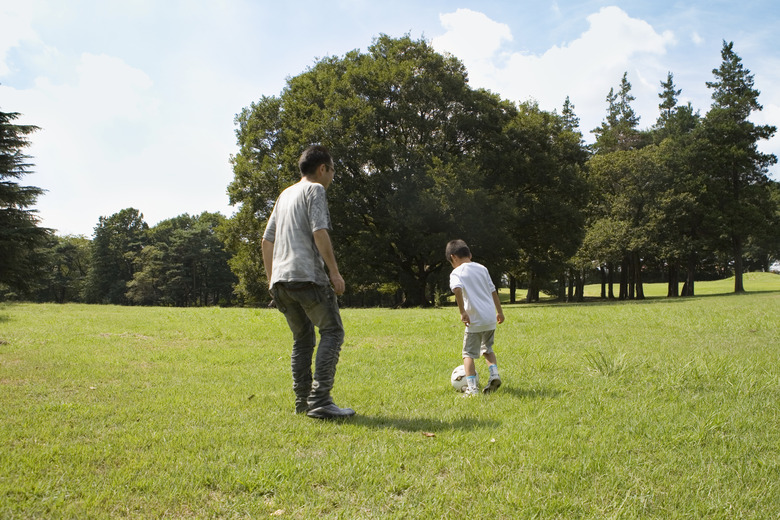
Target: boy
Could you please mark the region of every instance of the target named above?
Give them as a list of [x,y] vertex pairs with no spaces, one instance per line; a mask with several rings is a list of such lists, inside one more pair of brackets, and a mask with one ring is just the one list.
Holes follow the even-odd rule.
[[463,344],[463,363],[467,378],[468,388],[464,391],[467,397],[479,395],[476,378],[475,360],[483,354],[489,366],[489,381],[482,391],[486,394],[495,391],[501,385],[496,356],[493,350],[494,336],[496,325],[504,322],[504,317],[498,294],[486,267],[471,260],[472,256],[469,248],[463,240],[452,240],[447,245],[445,254],[453,269],[450,278],[450,287],[455,295],[462,321],[466,326]]

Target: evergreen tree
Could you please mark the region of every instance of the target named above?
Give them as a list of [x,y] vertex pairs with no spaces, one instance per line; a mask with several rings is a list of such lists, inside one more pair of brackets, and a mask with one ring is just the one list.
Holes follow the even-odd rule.
[[17,181],[30,172],[32,165],[23,151],[30,143],[27,137],[39,128],[32,125],[18,125],[13,122],[20,114],[0,111],[0,291],[24,295],[31,290],[33,281],[39,277],[43,260],[36,250],[39,246],[43,246],[51,231],[38,226],[39,220],[33,207],[44,190],[37,187],[20,185]]
[[[597,137],[593,147],[595,153],[589,161],[589,179],[593,196],[587,210],[587,225],[583,249],[578,256],[582,264],[582,256],[586,251],[597,256],[591,260],[598,261],[601,269],[609,271],[609,295],[613,295],[611,273],[617,270],[615,251],[620,251],[620,298],[643,298],[642,269],[642,254],[646,254],[649,242],[648,223],[648,211],[655,193],[648,188],[656,189],[658,167],[654,150],[646,152],[641,149],[651,142],[650,133],[638,131],[639,118],[631,106],[634,96],[630,93],[631,85],[624,72],[618,94],[611,88],[607,98],[608,108],[606,117],[602,125],[592,131]],[[602,238],[594,234],[596,230],[614,230],[613,243],[609,244]]]
[[96,303],[127,304],[128,300],[126,296],[127,284],[134,278],[136,258],[145,244],[147,225],[139,211],[133,208],[128,208],[108,217],[100,217],[92,243],[91,269],[88,274],[85,289],[87,303]]
[[722,62],[719,68],[713,70],[714,80],[706,84],[712,91],[713,104],[705,117],[702,134],[708,152],[703,156],[709,176],[708,191],[713,197],[711,210],[717,221],[716,233],[712,235],[718,248],[731,254],[735,279],[734,292],[744,292],[743,277],[743,258],[746,244],[753,234],[771,220],[772,214],[767,212],[769,195],[767,174],[769,166],[777,162],[776,156],[760,152],[757,146],[759,141],[772,138],[777,128],[770,125],[757,125],[749,120],[752,113],[763,109],[758,102],[759,91],[755,89],[753,75],[743,66],[741,58],[733,51],[733,43],[724,42],[721,52]]
[[36,293],[36,301],[61,303],[72,302],[83,302],[85,281],[90,268],[91,254],[91,243],[85,236],[61,236],[52,235],[45,246],[41,250],[42,254],[46,259],[45,275],[40,279]]
[[625,72],[622,77],[619,90],[616,94],[612,87],[606,98],[608,107],[606,116],[602,125],[592,131],[596,136],[596,141],[593,146],[595,153],[605,153],[622,150],[629,150],[639,148],[646,144],[645,136],[637,129],[640,119],[633,110],[631,103],[635,98],[631,93],[631,85]]
[[690,103],[683,106],[678,105],[678,97],[682,91],[675,86],[672,73],[668,72],[666,81],[661,83],[662,90],[659,94],[659,116],[652,130],[655,144],[659,146],[660,158],[664,166],[659,171],[666,177],[660,181],[660,192],[656,203],[651,209],[651,219],[656,238],[654,248],[656,256],[667,270],[668,296],[679,296],[678,272],[683,265],[686,273],[683,296],[694,296],[694,277],[699,256],[704,250],[706,206],[703,199],[704,183],[696,156],[698,148],[694,134],[701,122],[699,114],[693,110]]

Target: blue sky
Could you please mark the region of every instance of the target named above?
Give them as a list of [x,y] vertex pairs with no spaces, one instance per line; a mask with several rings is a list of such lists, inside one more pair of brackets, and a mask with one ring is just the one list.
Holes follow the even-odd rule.
[[[489,89],[512,101],[536,100],[544,110],[559,109],[568,95],[573,103],[586,141],[593,141],[590,131],[601,123],[606,111],[605,97],[627,71],[642,129],[653,125],[657,116],[659,84],[672,71],[682,99],[705,115],[712,101],[705,83],[720,64],[722,41],[734,41],[734,49],[754,76],[764,110],[753,115],[754,122],[780,126],[780,49],[773,34],[780,25],[780,5],[774,0],[728,2],[719,0],[645,1],[559,0],[555,1],[503,0],[455,1],[444,0],[376,2],[372,0],[295,1],[206,0],[0,0],[0,110],[23,113],[20,122],[40,126],[28,151],[36,167],[22,182],[48,189],[36,206],[44,226],[56,229],[58,233],[91,236],[100,216],[108,216],[130,206],[140,210],[150,225],[184,213],[219,212],[232,215],[225,189],[233,178],[229,158],[236,152],[234,116],[261,96],[279,95],[288,78],[299,74],[324,56],[341,56],[354,49],[366,50],[377,35],[424,37],[440,52],[449,52],[464,61],[472,86]],[[761,145],[761,150],[780,156],[780,135]],[[773,168],[772,177],[780,180],[780,170]]]

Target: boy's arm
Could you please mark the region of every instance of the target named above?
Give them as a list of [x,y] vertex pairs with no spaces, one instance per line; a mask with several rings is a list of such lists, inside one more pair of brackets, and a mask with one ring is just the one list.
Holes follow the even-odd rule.
[[454,295],[455,293],[456,300],[461,317],[461,320],[467,327],[470,323],[470,319],[465,309],[462,290],[460,287],[456,287],[453,291]]
[[497,291],[493,291],[492,295],[497,314],[497,323],[502,324],[505,318],[503,313],[501,303]]

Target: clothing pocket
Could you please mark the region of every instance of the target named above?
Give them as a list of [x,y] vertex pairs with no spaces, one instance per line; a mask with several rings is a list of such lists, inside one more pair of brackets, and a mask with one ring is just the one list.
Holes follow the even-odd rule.
[[286,311],[286,307],[281,301],[279,297],[279,293],[278,289],[275,284],[269,291],[273,299],[273,302],[278,311],[284,314]]

